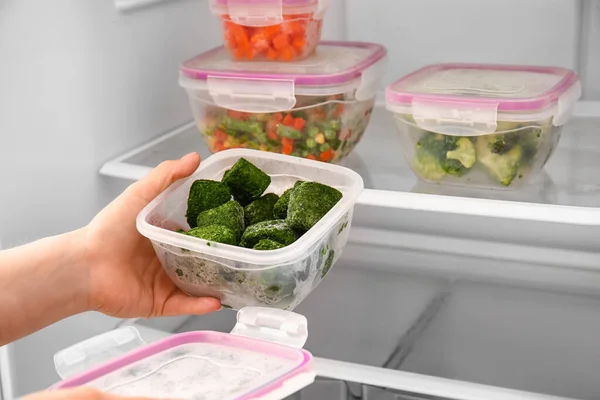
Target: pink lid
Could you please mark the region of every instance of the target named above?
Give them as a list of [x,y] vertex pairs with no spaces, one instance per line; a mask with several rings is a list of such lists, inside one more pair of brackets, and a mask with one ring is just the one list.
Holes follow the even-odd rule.
[[55,385],[51,389],[59,389],[88,386],[113,394],[127,396],[144,396],[164,398],[201,398],[207,400],[258,399],[268,395],[272,398],[284,398],[310,384],[314,379],[311,354],[304,350],[232,334],[202,331],[179,334],[140,348],[88,371],[69,378]]
[[305,59],[287,63],[259,62],[243,62],[233,61],[224,47],[219,47],[199,55],[183,63],[180,68],[180,74],[184,77],[196,80],[206,80],[210,78],[224,78],[246,80],[282,80],[291,81],[297,86],[320,86],[344,84],[360,77],[366,69],[384,58],[387,52],[385,48],[378,44],[358,42],[321,42],[315,54]]
[[396,106],[410,106],[414,103],[434,105],[439,104],[449,105],[458,104],[462,107],[494,107],[497,111],[512,112],[535,111],[550,107],[557,103],[560,97],[578,82],[577,74],[565,68],[553,67],[518,66],[469,64],[438,64],[423,68],[389,85],[386,91],[386,98],[389,108]]

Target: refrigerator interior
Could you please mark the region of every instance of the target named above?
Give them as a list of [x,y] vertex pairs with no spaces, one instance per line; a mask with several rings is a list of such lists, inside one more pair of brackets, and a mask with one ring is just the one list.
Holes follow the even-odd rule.
[[[575,69],[583,82],[584,96],[544,174],[527,189],[515,193],[448,189],[419,183],[406,164],[391,116],[382,106],[382,96],[363,141],[343,164],[362,174],[367,189],[357,205],[350,244],[334,272],[297,310],[308,317],[310,333],[308,348],[320,357],[366,366],[381,367],[422,375],[430,388],[456,388],[455,393],[397,394],[370,384],[350,388],[338,379],[320,381],[301,395],[303,399],[338,398],[465,398],[472,393],[503,394],[440,382],[432,377],[580,399],[595,399],[600,391],[594,380],[599,346],[598,317],[600,203],[598,169],[600,162],[600,2],[596,0],[493,0],[482,6],[481,0],[332,0],[324,26],[324,39],[376,41],[388,47],[390,61],[383,85],[425,64],[456,61],[550,65]],[[221,43],[218,22],[209,12],[207,0],[128,0],[39,2],[34,0],[0,1],[0,86],[1,178],[11,194],[0,199],[0,242],[7,247],[82,226],[129,184],[162,161],[194,150],[209,155],[196,129],[184,91],[177,84],[178,63]],[[123,322],[91,312],[65,320],[0,350],[1,390],[5,400],[47,387],[58,379],[52,365],[53,352],[88,337],[113,328]],[[200,329],[229,330],[235,315],[222,312],[201,318],[180,318],[142,322],[166,332]]]

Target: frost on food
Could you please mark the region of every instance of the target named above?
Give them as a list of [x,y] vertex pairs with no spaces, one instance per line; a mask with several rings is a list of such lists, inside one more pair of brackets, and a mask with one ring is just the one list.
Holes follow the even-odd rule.
[[188,199],[188,204],[186,214],[186,218],[190,228],[196,228],[198,214],[202,212],[219,206],[225,203],[231,199],[231,192],[227,185],[220,182],[208,180],[196,180],[190,188]]
[[271,221],[264,221],[248,227],[242,237],[240,244],[242,247],[253,248],[261,239],[269,239],[286,246],[293,243],[296,239],[295,233],[288,225],[285,220],[273,220]]
[[197,227],[202,227],[212,225],[218,225],[226,227],[235,233],[236,239],[235,245],[240,239],[245,227],[244,220],[244,211],[238,202],[232,200],[222,205],[202,212],[198,215],[197,222]]
[[290,198],[292,190],[297,187],[305,181],[300,180],[295,183],[293,187],[286,190],[275,204],[273,208],[273,214],[276,219],[287,219],[287,212]]
[[271,180],[270,176],[265,173],[244,158],[240,158],[224,176],[222,182],[228,186],[235,199],[244,207],[254,200],[258,199],[264,192],[270,184]]
[[315,182],[306,182],[301,184],[292,191],[290,197],[286,221],[291,228],[298,232],[304,233],[308,231],[336,205],[342,198],[342,193],[335,188]]
[[250,226],[260,222],[276,219],[274,217],[274,205],[279,201],[279,196],[273,193],[269,193],[254,201],[245,207],[243,211],[244,212],[245,222],[246,226]]
[[186,233],[187,235],[195,237],[209,241],[233,245],[237,245],[237,239],[235,233],[230,229],[224,226],[218,225],[207,225],[209,226],[198,227],[191,230]]

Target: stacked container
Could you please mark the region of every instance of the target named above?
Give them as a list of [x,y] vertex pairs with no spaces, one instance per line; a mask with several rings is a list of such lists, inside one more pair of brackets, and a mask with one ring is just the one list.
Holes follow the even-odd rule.
[[326,162],[336,162],[348,155],[360,140],[369,122],[380,81],[386,66],[386,49],[378,44],[347,42],[323,42],[317,47],[321,32],[322,19],[327,6],[326,0],[211,0],[211,9],[222,21],[225,45],[202,54],[184,62],[180,69],[180,85],[186,89],[199,131],[212,153],[232,148],[246,148],[272,152]]

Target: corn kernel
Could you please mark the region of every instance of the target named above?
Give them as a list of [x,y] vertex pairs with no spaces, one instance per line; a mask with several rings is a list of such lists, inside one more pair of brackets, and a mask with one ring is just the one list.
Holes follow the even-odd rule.
[[325,137],[323,133],[319,133],[315,138],[315,142],[319,144],[324,144],[325,142]]

